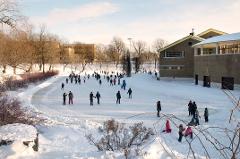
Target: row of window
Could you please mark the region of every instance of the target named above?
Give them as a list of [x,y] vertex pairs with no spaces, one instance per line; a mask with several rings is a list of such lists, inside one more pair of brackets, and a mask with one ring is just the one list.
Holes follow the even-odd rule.
[[175,66],[171,65],[166,65],[164,66],[160,66],[160,69],[163,70],[182,70],[183,68],[183,66],[177,66],[173,65]]
[[[217,48],[203,48],[203,55],[207,55],[216,54],[218,51],[218,54],[235,54],[240,53],[240,44],[234,44],[230,45],[221,45]],[[197,50],[197,55],[201,55],[201,50],[199,47]]]
[[184,52],[165,52],[163,56],[165,58],[183,58],[184,56]]

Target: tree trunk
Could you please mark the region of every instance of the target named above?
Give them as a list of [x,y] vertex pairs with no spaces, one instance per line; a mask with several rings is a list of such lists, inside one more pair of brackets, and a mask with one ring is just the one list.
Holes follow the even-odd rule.
[[6,73],[6,65],[3,65],[3,71],[1,72]]
[[15,67],[14,65],[13,70],[14,75],[16,75],[16,65]]

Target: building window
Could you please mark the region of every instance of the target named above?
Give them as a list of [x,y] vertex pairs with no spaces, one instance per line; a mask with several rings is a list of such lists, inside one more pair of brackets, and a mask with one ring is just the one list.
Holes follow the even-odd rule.
[[164,57],[165,58],[183,58],[184,56],[184,52],[165,52]]
[[183,69],[183,65],[166,65],[164,66],[160,66],[160,69],[163,70],[182,70]]
[[188,45],[191,46],[192,46],[192,42],[188,42]]
[[216,49],[214,48],[203,48],[203,54],[206,55],[216,54]]

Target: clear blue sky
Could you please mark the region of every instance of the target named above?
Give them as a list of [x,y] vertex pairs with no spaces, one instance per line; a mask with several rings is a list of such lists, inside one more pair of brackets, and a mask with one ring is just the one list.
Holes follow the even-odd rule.
[[143,40],[151,44],[156,38],[161,38],[171,42],[185,36],[194,28],[198,33],[209,28],[214,28],[231,33],[240,31],[240,0],[18,0],[23,14],[29,17],[29,21],[37,27],[41,24],[45,24],[50,32],[58,35],[63,38],[66,38],[69,42],[78,41],[89,43],[109,43],[113,36],[118,36],[125,40],[129,37],[133,38],[135,40]]

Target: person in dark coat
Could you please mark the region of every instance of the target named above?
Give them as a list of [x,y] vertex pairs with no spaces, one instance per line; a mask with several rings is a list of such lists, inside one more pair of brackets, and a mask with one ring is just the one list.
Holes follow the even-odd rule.
[[192,111],[193,105],[191,99],[188,104],[189,117],[191,114],[192,116]]
[[100,100],[101,96],[99,92],[97,92],[96,95],[97,100],[97,104],[100,104]]
[[209,116],[208,112],[208,108],[205,108],[204,113],[205,122],[208,122],[208,114]]
[[113,81],[114,80],[110,79],[110,86],[113,86]]
[[192,112],[193,118],[195,118],[197,107],[196,103],[194,101],[192,104]]
[[90,105],[93,106],[93,98],[94,96],[92,92],[91,92],[89,96],[90,100]]
[[133,89],[129,88],[127,94],[129,94],[129,98],[132,98],[132,90]]
[[61,84],[61,88],[63,91],[64,87],[64,83]]
[[68,85],[68,78],[66,78],[66,82]]
[[117,101],[116,99],[116,104],[120,104],[121,95],[119,90],[116,95]]
[[157,117],[160,117],[161,105],[160,101],[157,101]]
[[67,93],[64,92],[63,95],[63,105],[66,105],[66,101]]
[[73,104],[73,93],[70,91],[68,95],[69,99],[69,105],[72,104]]
[[101,78],[99,81],[100,86],[102,83]]
[[196,125],[200,125],[199,121],[200,115],[199,116],[199,112],[196,108],[195,115],[195,117]]
[[179,136],[178,141],[181,142],[182,140],[182,138],[184,134],[183,134],[185,129],[181,123],[179,126]]
[[123,80],[122,87],[125,91],[126,88],[126,82],[127,81]]

